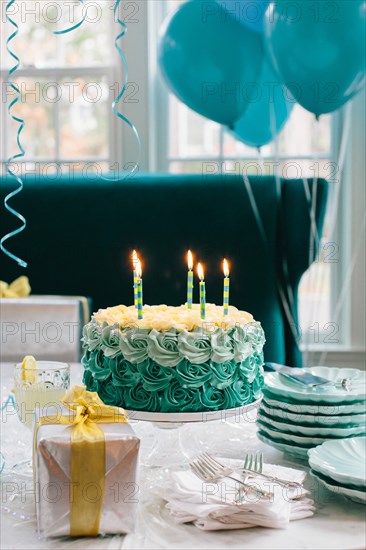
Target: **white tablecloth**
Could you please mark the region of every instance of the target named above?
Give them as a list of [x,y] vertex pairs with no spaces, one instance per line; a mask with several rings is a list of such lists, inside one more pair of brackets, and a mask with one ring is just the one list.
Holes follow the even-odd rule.
[[[162,468],[140,467],[140,491],[138,520],[135,534],[125,536],[101,537],[94,539],[58,539],[38,540],[35,530],[35,520],[31,497],[24,492],[12,501],[9,472],[10,466],[30,452],[31,435],[20,423],[16,416],[2,410],[2,452],[7,462],[2,477],[1,547],[7,550],[60,549],[72,548],[87,549],[201,549],[274,549],[288,550],[303,549],[362,550],[366,547],[365,526],[365,507],[329,492],[309,476],[305,486],[310,489],[317,508],[314,517],[292,522],[286,530],[256,528],[234,531],[204,532],[191,525],[176,525],[169,516],[162,499],[154,494],[154,484],[159,477],[169,475],[169,452]],[[217,421],[191,426],[184,426],[178,435],[178,430],[169,430],[170,436],[146,422],[137,422],[132,425],[142,440],[141,460],[146,463],[154,433],[161,437],[179,438],[188,456],[198,452],[200,443],[209,443],[223,456],[242,457],[247,449],[263,449],[267,462],[306,468],[305,463],[289,457],[259,442],[256,437],[254,422],[247,422],[239,424]],[[1,403],[5,401],[12,386],[12,366],[4,363],[1,367]],[[82,374],[81,365],[73,365],[73,382],[79,382]]]

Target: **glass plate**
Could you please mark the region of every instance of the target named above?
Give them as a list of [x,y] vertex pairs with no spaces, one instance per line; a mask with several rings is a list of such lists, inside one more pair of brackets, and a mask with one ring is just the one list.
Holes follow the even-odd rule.
[[265,387],[278,397],[285,398],[289,398],[297,402],[302,402],[324,404],[348,404],[352,402],[361,402],[366,400],[366,372],[357,369],[341,368],[320,366],[305,369],[303,370],[330,380],[334,382],[339,382],[343,379],[348,379],[358,386],[348,392],[340,387],[331,386],[311,388],[283,377],[278,373],[268,373],[265,378]]
[[299,419],[299,424],[293,424],[273,418],[267,414],[264,410],[260,410],[258,414],[258,419],[261,420],[270,426],[278,430],[307,436],[324,437],[328,436],[341,438],[359,435],[366,435],[366,426],[362,425],[353,427],[319,426],[307,426],[301,424],[301,416]]
[[366,492],[339,485],[333,480],[311,469],[310,474],[326,487],[330,491],[334,493],[348,497],[351,500],[357,503],[366,504]]
[[308,459],[307,453],[308,449],[290,445],[287,444],[275,439],[273,439],[260,430],[257,434],[258,439],[264,443],[278,450],[304,460]]
[[280,408],[277,407],[274,402],[272,406],[269,405],[268,401],[262,401],[260,409],[268,415],[274,420],[297,424],[322,427],[330,426],[341,427],[354,427],[362,425],[366,426],[366,413],[356,414],[345,414],[323,415],[319,413],[313,414],[305,414],[298,411],[293,413],[290,409]]
[[326,476],[340,483],[348,485],[366,486],[366,437],[356,437],[342,440],[329,441],[313,449],[309,453],[309,462],[312,468]]

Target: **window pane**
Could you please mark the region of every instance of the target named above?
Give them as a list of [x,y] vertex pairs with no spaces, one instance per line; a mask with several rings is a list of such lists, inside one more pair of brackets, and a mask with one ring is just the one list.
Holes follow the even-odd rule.
[[169,154],[174,157],[215,156],[220,156],[220,125],[197,114],[182,103],[174,96],[171,93],[169,97],[170,108],[169,125],[170,137],[169,141],[170,147]]
[[[55,144],[54,109],[54,105],[47,98],[47,93],[49,89],[48,80],[42,79],[35,81],[30,78],[22,77],[15,80],[21,92],[21,101],[16,104],[12,109],[12,113],[25,121],[25,125],[21,135],[21,142],[26,152],[26,158],[54,158],[56,153]],[[7,114],[7,130],[8,136],[7,140],[8,148],[7,155],[14,155],[18,153],[19,149],[17,145],[17,134],[19,123],[15,122]],[[14,93],[8,86],[7,88],[8,104],[13,99]]]
[[61,83],[62,97],[60,104],[60,157],[66,159],[79,159],[91,157],[108,157],[109,152],[108,143],[108,118],[110,106],[108,83],[106,78],[94,78],[90,75],[83,78],[64,78]]
[[[12,43],[12,47],[21,60],[21,67],[50,67],[94,65],[111,64],[111,51],[113,44],[111,37],[110,26],[113,3],[109,0],[87,0],[81,9],[79,0],[64,2],[47,2],[36,0],[24,0],[14,4],[8,13],[19,26],[19,33]],[[4,67],[8,68],[15,63],[7,53],[5,46],[6,39],[14,30],[13,26],[7,23],[2,24],[2,59],[4,59]],[[64,35],[55,36],[52,32],[69,28],[81,20],[83,13],[86,17],[84,23],[77,29]],[[2,21],[5,21],[5,6],[7,2],[1,2],[2,12]],[[116,24],[116,36],[120,28]]]

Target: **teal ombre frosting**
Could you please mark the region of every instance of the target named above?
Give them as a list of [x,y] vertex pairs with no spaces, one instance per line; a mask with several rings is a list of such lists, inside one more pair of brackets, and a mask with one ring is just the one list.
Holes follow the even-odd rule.
[[102,345],[101,336],[102,327],[97,323],[92,321],[83,327],[83,334],[82,338],[83,346],[92,351],[99,349]]
[[93,319],[83,330],[83,344],[85,351],[82,361],[85,371],[83,380],[89,391],[97,391],[105,403],[135,410],[170,412],[188,412],[209,411],[232,408],[251,403],[260,397],[263,384],[263,357],[264,333],[259,323],[252,323],[247,327],[238,326],[227,331],[218,328],[212,333],[205,333],[200,327],[191,332],[183,331],[179,333],[175,330],[161,332],[154,330],[135,328],[121,329],[116,325],[100,325]]
[[221,328],[217,328],[214,332],[211,337],[211,343],[212,351],[211,356],[212,360],[218,363],[229,361],[234,358],[234,345],[233,340],[228,333]]
[[193,363],[199,364],[207,362],[211,356],[211,344],[209,335],[204,332],[201,328],[197,328],[194,332],[189,332],[186,330],[182,331],[178,336],[178,348],[182,356]]
[[183,388],[184,387],[199,388],[212,378],[212,371],[209,363],[205,363],[199,364],[192,363],[186,360],[182,360],[177,366],[175,370],[176,377],[178,378]]
[[101,334],[101,347],[106,357],[115,357],[120,354],[120,348],[121,332],[118,325],[107,325],[102,327]]
[[96,320],[93,320],[84,327],[82,340],[84,348],[93,351],[102,349],[107,357],[115,357],[121,354],[130,362],[136,364],[141,362],[149,357],[162,366],[175,367],[183,358],[191,362],[197,364],[205,363],[210,359],[217,363],[221,363],[233,360],[238,363],[246,360],[254,352],[261,353],[265,342],[264,332],[259,322],[252,322],[244,327],[238,326],[225,332],[222,328],[217,328],[211,333],[205,333],[200,327],[191,332],[185,330],[179,333],[173,329],[163,332],[139,328],[129,328],[122,330],[116,325],[99,325]]
[[148,358],[148,337],[150,330],[146,329],[136,328],[131,328],[123,331],[121,335],[120,346],[123,355],[126,359],[132,363],[138,363],[143,361]]
[[162,366],[173,367],[177,365],[181,359],[181,355],[178,348],[178,332],[172,329],[168,331],[162,332],[152,329],[149,334],[148,339],[148,354],[152,359]]
[[260,326],[261,335],[261,339],[257,339],[257,331],[255,331],[252,339],[250,339],[247,333],[247,330],[240,326],[230,330],[230,336],[232,339],[233,345],[234,359],[237,363],[245,360],[253,353],[254,349],[261,348],[262,350],[264,343],[264,339],[263,330]]

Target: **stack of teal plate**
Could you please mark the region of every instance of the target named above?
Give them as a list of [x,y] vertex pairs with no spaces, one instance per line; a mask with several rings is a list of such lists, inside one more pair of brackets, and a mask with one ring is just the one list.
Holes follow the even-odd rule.
[[[312,388],[298,382],[294,382],[278,373],[268,373],[265,380],[264,397],[258,413],[257,423],[259,428],[258,435],[260,440],[284,452],[294,455],[299,458],[306,459],[308,450],[319,445],[328,440],[363,436],[366,435],[366,373],[357,369],[321,367],[314,367],[303,370],[330,380],[332,384],[328,386]],[[348,390],[344,389],[341,385],[341,380],[347,380]]]
[[356,502],[366,504],[366,437],[359,437],[340,440],[328,441],[313,449],[309,450],[309,463],[311,467],[311,474],[332,492],[345,496]]

